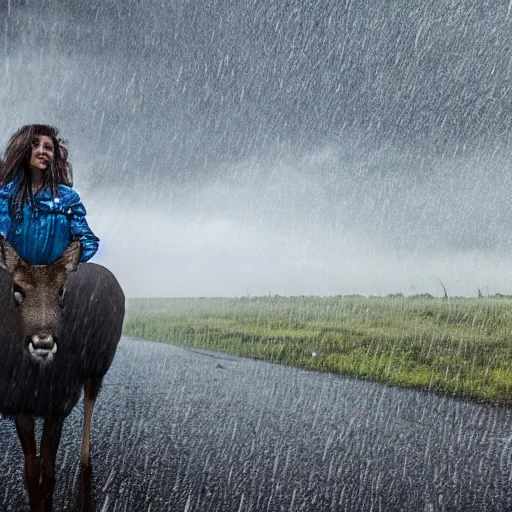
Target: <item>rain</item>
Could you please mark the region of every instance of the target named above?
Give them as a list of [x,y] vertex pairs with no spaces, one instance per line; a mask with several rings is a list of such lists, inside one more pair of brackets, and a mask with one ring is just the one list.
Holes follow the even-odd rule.
[[[392,294],[472,297],[512,293],[512,211],[509,204],[512,185],[512,3],[508,1],[332,0],[311,3],[304,0],[125,0],[3,0],[0,5],[0,145],[3,150],[11,134],[25,123],[47,123],[57,126],[68,143],[76,188],[86,207],[88,223],[102,241],[94,261],[112,270],[128,299],[144,297],[381,296]],[[183,349],[155,347],[158,367],[134,341],[122,342],[98,404],[97,451],[95,510],[270,510],[343,510],[349,504],[359,510],[433,510],[498,510],[512,506],[512,495],[497,497],[512,475],[510,409],[436,398],[414,391],[392,400],[391,391],[376,384],[252,363],[246,371],[236,356],[200,355]],[[82,403],[71,414],[61,444],[59,506],[71,511],[80,476],[67,460],[79,452],[79,437],[69,438],[72,427],[80,432]],[[12,482],[0,501],[5,510],[15,510],[10,495],[23,500],[22,455],[16,446],[0,442],[3,461],[0,482]],[[299,425],[277,417],[281,406],[304,419]],[[174,362],[183,359],[191,369],[173,374]],[[116,403],[116,385],[132,390]],[[249,391],[268,378],[260,396]],[[155,378],[145,389],[143,368]],[[15,428],[2,421],[3,431],[15,436]],[[128,453],[118,455],[126,435]],[[228,397],[219,380],[236,393]],[[350,472],[350,462],[357,460],[357,474]],[[132,365],[133,379],[122,372]],[[460,467],[449,455],[465,460]],[[206,432],[195,429],[212,422]],[[210,361],[218,371],[204,369]],[[150,440],[161,440],[159,451]],[[166,453],[163,465],[155,457]],[[370,439],[383,440],[377,448]]]
[[[5,141],[22,124],[39,120],[54,123],[69,142],[77,189],[85,198],[90,220],[103,242],[97,259],[117,273],[129,296],[232,296],[268,294],[332,294],[441,293],[437,279],[441,279],[454,295],[475,295],[478,286],[492,293],[509,293],[512,289],[507,255],[512,244],[507,203],[510,186],[510,16],[508,3],[457,2],[323,2],[321,7],[299,1],[271,2],[49,2],[9,2],[2,7],[2,71],[0,139]],[[147,269],[144,247],[154,246],[151,270]],[[127,261],[140,269],[134,276]]]

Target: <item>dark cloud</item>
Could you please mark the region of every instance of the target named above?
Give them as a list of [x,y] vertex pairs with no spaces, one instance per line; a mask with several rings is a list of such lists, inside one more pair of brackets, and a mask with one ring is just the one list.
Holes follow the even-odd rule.
[[29,53],[42,59],[57,60],[62,56],[86,68],[54,70],[44,81],[52,88],[70,72],[80,77],[84,89],[63,85],[63,102],[74,100],[70,88],[82,97],[84,107],[77,114],[95,109],[104,113],[102,128],[107,132],[122,128],[140,132],[141,122],[146,132],[164,128],[176,136],[176,148],[198,164],[197,152],[219,162],[227,157],[244,158],[264,150],[287,150],[332,141],[343,141],[345,134],[359,133],[372,146],[383,140],[399,144],[420,144],[430,150],[445,150],[454,143],[488,144],[490,138],[504,140],[512,122],[510,82],[512,32],[507,3],[434,1],[365,2],[329,0],[318,4],[296,0],[280,2],[267,1],[123,2],[69,2],[50,0],[43,3],[11,0],[9,16],[4,6],[5,54],[12,58]]

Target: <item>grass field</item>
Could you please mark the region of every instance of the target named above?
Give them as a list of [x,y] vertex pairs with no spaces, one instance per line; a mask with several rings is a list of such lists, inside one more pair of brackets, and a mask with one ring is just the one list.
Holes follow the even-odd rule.
[[270,297],[231,299],[135,299],[129,300],[124,329],[125,335],[208,349],[315,370],[353,375],[395,385],[435,390],[453,395],[512,405],[512,297],[439,299],[426,296],[409,297],[393,296],[384,298],[342,297]]

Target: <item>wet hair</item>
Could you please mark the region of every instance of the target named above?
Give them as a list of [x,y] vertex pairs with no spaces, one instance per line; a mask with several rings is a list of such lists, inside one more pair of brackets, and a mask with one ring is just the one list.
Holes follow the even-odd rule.
[[36,124],[31,124],[22,127],[11,136],[5,151],[3,161],[0,161],[0,186],[6,185],[21,175],[22,177],[19,187],[13,199],[12,207],[16,210],[22,209],[23,205],[28,201],[33,205],[32,183],[29,162],[31,157],[32,143],[35,137],[44,135],[52,139],[54,147],[54,158],[49,164],[48,170],[44,173],[43,188],[49,189],[55,197],[58,196],[58,184],[72,186],[72,168],[67,160],[68,154],[64,140],[60,138],[58,129],[50,125]]

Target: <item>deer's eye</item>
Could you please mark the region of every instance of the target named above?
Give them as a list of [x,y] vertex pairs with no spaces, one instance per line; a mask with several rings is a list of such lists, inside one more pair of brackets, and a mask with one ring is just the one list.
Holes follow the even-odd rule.
[[26,295],[25,290],[19,285],[15,283],[14,282],[13,289],[13,294],[16,305],[20,305],[24,300]]

